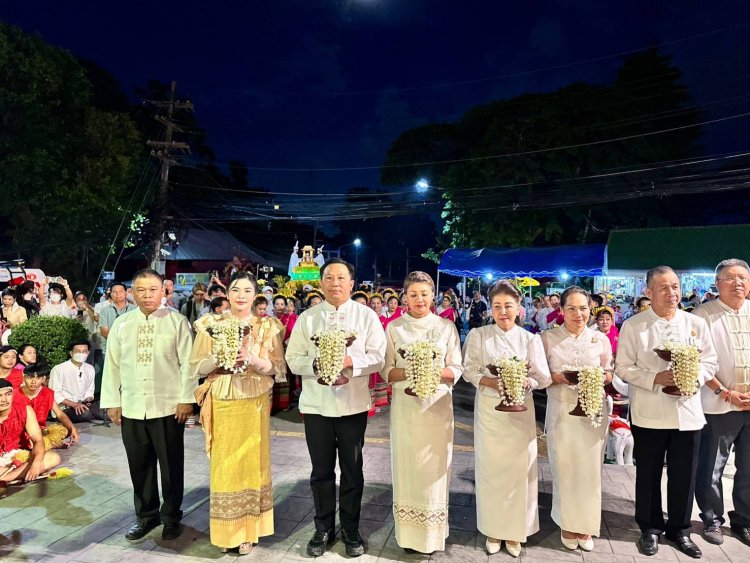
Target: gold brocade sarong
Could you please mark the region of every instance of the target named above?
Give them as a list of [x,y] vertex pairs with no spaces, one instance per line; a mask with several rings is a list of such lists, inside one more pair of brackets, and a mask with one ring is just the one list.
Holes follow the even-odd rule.
[[270,449],[270,407],[268,393],[255,398],[236,400],[221,400],[214,398],[209,402],[212,413],[212,433],[210,463],[210,542],[218,547],[229,548],[236,547],[245,542],[257,543],[259,538],[274,534]]

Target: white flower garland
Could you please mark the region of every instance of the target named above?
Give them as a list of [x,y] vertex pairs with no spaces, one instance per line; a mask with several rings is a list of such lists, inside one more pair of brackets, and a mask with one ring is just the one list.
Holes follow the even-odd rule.
[[525,396],[527,376],[527,369],[526,362],[515,357],[496,358],[492,363],[497,369],[504,393],[502,403],[509,406],[514,405],[523,405],[525,401]]
[[409,386],[416,394],[418,398],[423,400],[431,398],[436,392],[441,381],[441,373],[443,365],[442,353],[439,348],[434,342],[427,340],[419,340],[410,344],[403,349],[403,356],[406,361],[405,375]]
[[697,347],[693,345],[669,341],[662,344],[661,349],[671,353],[672,370],[676,386],[677,386],[683,396],[693,396],[698,391],[699,387],[698,381],[699,375],[699,352]]
[[206,326],[206,330],[213,340],[211,351],[211,356],[216,366],[232,373],[245,372],[250,362],[249,354],[241,364],[237,364],[237,359],[246,333],[249,329],[249,324],[233,316],[225,316],[214,320]]
[[583,367],[563,366],[561,371],[574,371],[578,373],[578,382],[577,386],[578,400],[584,412],[589,419],[592,426],[597,428],[601,425],[603,417],[604,399],[604,394],[603,389],[605,378],[605,373],[603,368],[599,366],[587,366]]
[[316,346],[316,353],[315,360],[317,367],[319,378],[331,387],[338,378],[343,368],[348,343],[356,337],[356,332],[348,332],[338,329],[330,329],[328,330],[319,330],[313,335],[312,339]]

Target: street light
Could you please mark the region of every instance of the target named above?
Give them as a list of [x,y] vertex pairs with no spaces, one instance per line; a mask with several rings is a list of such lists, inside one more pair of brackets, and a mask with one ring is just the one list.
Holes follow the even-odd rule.
[[416,187],[417,192],[422,193],[426,192],[430,187],[428,180],[424,178],[420,178],[415,184],[415,189]]
[[362,244],[361,239],[357,238],[353,241],[353,243],[355,247],[355,273],[359,274],[358,273],[358,255],[359,249],[361,245]]
[[361,238],[357,237],[351,242],[338,247],[339,255],[340,257],[340,251],[344,248],[351,245],[355,246],[355,272],[357,271],[358,263],[358,254],[359,248],[362,244]]

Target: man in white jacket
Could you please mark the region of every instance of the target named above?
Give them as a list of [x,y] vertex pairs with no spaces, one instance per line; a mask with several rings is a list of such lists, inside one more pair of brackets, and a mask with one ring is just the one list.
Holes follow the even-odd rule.
[[696,486],[696,498],[704,526],[703,537],[710,543],[723,544],[721,526],[724,522],[724,501],[721,481],[731,448],[735,453],[735,472],[732,491],[733,509],[728,513],[731,531],[746,545],[750,545],[750,371],[750,303],[747,299],[750,289],[750,268],[744,260],[729,259],[721,262],[716,269],[716,283],[720,297],[696,308],[695,314],[705,319],[709,326],[718,357],[719,369],[714,379],[708,382],[701,391],[702,404],[708,422],[702,431]]
[[[342,536],[348,556],[357,557],[364,554],[363,542],[358,530],[364,484],[362,450],[371,400],[368,384],[370,374],[380,371],[384,364],[386,339],[378,316],[373,310],[350,299],[354,281],[354,269],[351,264],[333,257],[320,267],[321,287],[325,296],[325,301],[304,311],[296,322],[287,346],[286,359],[291,372],[302,376],[302,390],[298,408],[304,416],[305,435],[312,464],[310,483],[315,506],[315,532],[307,547],[307,554],[313,557],[322,556],[335,539],[336,485],[335,468],[337,457],[341,471],[339,493],[339,510]],[[339,330],[356,333],[356,338],[346,350],[340,373],[341,384],[331,385],[319,382],[317,346],[311,339],[317,332]]]
[[[660,266],[648,271],[646,295],[652,300],[652,308],[625,321],[621,330],[615,369],[617,375],[630,385],[632,431],[635,443],[634,452],[636,463],[636,520],[641,530],[638,546],[644,555],[654,555],[658,550],[659,537],[663,533],[681,552],[698,559],[703,554],[689,537],[690,521],[694,492],[700,434],[705,422],[700,395],[676,396],[665,393],[664,388],[675,384],[671,363],[660,358],[655,351],[668,342],[693,345],[699,349],[698,384],[702,385],[713,377],[719,366],[707,323],[701,318],[680,310],[681,291],[679,279],[670,267]],[[661,485],[665,455],[667,462],[667,522],[663,519]]]

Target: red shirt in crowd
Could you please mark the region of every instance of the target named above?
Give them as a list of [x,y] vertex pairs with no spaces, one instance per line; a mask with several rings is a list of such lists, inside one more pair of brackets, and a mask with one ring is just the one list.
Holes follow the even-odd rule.
[[33,397],[29,397],[20,389],[14,393],[13,403],[23,408],[30,406],[34,412],[37,420],[41,429],[46,429],[47,419],[55,401],[54,393],[48,386],[41,386],[37,395]]
[[283,313],[279,318],[279,320],[285,328],[284,343],[288,343],[287,342],[291,334],[297,319],[297,315],[294,313]]
[[9,374],[5,379],[12,384],[14,393],[18,391],[23,380],[23,368],[19,369],[14,367]]
[[548,314],[546,318],[546,322],[548,327],[554,324],[561,325],[564,323],[564,317],[563,313],[561,309],[556,309]]
[[10,410],[8,418],[2,423],[0,423],[0,454],[4,454],[20,448],[20,442],[24,433],[27,416],[26,408],[16,404],[12,404]]

